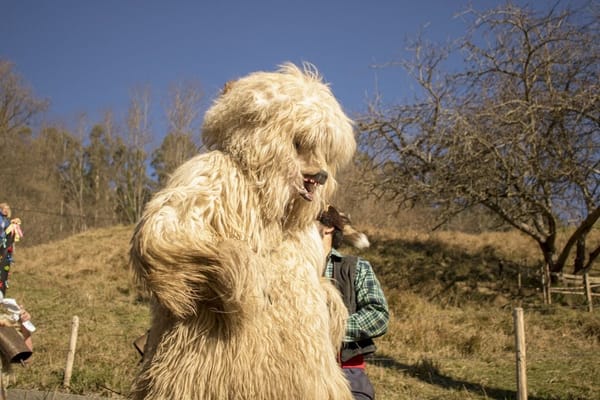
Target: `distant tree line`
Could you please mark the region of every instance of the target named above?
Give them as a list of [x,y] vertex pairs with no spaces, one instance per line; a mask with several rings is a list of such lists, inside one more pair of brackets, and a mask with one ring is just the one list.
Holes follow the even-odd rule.
[[1,172],[0,201],[7,201],[13,209],[13,215],[22,218],[25,235],[24,244],[34,244],[49,241],[92,228],[121,224],[133,224],[141,215],[144,205],[154,191],[164,183],[170,173],[185,160],[200,150],[198,126],[200,105],[203,95],[198,84],[188,83],[171,87],[165,107],[169,128],[160,146],[152,152],[146,151],[152,136],[149,126],[149,114],[150,98],[148,89],[133,90],[125,121],[116,121],[112,112],[106,112],[102,120],[92,124],[82,115],[75,130],[69,130],[61,125],[42,122],[36,132],[31,128],[32,122],[46,110],[49,103],[36,97],[10,61],[0,59],[0,157],[3,161]]

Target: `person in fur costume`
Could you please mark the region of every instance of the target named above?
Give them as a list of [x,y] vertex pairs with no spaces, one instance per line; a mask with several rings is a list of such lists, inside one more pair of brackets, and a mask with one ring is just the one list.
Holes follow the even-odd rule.
[[336,189],[336,172],[351,160],[356,148],[353,125],[314,67],[308,64],[300,67],[287,63],[274,72],[255,72],[227,84],[206,113],[202,130],[203,142],[210,151],[192,158],[178,168],[167,183],[148,203],[131,239],[130,264],[136,280],[150,294],[152,320],[139,373],[131,389],[133,399],[240,400],[352,400],[350,389],[336,358],[343,337],[347,311],[336,288],[323,276],[325,255],[315,220]]

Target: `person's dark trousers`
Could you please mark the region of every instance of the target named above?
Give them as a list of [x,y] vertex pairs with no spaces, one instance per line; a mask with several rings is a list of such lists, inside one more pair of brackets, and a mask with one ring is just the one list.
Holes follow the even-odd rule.
[[361,368],[344,368],[343,370],[345,373],[346,377],[350,383],[352,393],[355,400],[374,400],[375,398],[374,388],[365,372],[365,370]]
[[8,284],[8,279],[10,267],[10,259],[8,253],[6,249],[1,249],[0,252],[0,291],[4,297],[6,295],[6,291]]
[[9,250],[9,248],[13,245],[15,236],[13,232],[12,234],[7,235],[4,241],[3,246],[0,246],[0,291],[5,298],[8,281],[9,271],[11,266],[12,260],[12,256]]

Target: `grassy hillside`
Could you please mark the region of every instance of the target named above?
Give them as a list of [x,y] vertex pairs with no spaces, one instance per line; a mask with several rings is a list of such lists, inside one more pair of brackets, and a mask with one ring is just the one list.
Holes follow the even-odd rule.
[[[521,304],[525,312],[529,399],[600,399],[600,310],[587,313],[580,298],[555,299],[553,306],[542,306],[535,273],[536,253],[532,243],[514,233],[473,236],[451,233],[428,235],[404,232],[371,236],[373,247],[359,254],[371,261],[384,287],[392,312],[390,331],[376,342],[380,348],[367,369],[375,384],[379,399],[514,399],[516,384],[512,309]],[[59,242],[28,248],[21,246],[16,249],[15,262],[7,297],[14,297],[30,311],[38,330],[35,334],[35,350],[29,367],[13,366],[10,388],[67,391],[62,385],[73,315],[80,317],[79,332],[70,392],[117,397],[127,394],[140,358],[132,346],[133,340],[144,332],[149,322],[147,306],[137,298],[125,264],[132,227],[116,227],[80,234]],[[523,288],[517,290],[516,263],[522,264]]]

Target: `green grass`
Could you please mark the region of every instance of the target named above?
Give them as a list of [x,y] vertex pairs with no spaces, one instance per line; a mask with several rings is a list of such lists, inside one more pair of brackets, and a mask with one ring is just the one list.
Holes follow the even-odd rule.
[[[373,246],[360,254],[371,261],[386,292],[392,315],[389,332],[377,341],[378,350],[367,370],[374,383],[380,400],[413,399],[515,399],[516,381],[512,309],[519,304],[524,308],[527,350],[529,400],[598,399],[600,394],[600,310],[588,313],[581,299],[557,298],[551,306],[543,306],[533,268],[520,293],[516,287],[516,272],[507,267],[500,278],[497,266],[500,258],[516,262],[523,259],[523,250],[511,259],[500,245],[496,248],[490,246],[486,238],[449,235],[434,237],[404,237],[400,235],[372,238]],[[132,345],[133,340],[144,332],[149,324],[148,307],[138,297],[127,270],[127,253],[132,227],[116,227],[111,229],[92,231],[58,242],[29,248],[17,246],[8,297],[14,297],[29,310],[38,329],[34,337],[34,354],[28,367],[13,366],[10,388],[45,390],[116,397],[126,396],[140,359]],[[74,368],[69,389],[62,386],[73,316],[78,316],[80,322]],[[509,236],[497,242],[503,244],[519,238]]]

